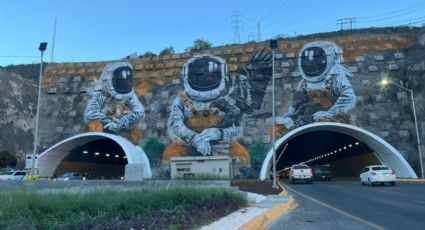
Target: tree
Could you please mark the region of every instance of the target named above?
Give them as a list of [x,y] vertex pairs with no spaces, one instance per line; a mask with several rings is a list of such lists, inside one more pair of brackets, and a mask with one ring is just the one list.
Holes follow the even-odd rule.
[[191,47],[193,51],[199,51],[211,48],[212,46],[212,44],[208,41],[204,39],[197,39],[193,42],[193,46]]
[[143,55],[139,56],[142,58],[147,57],[153,57],[158,56],[156,54],[150,51],[145,52]]
[[169,47],[165,47],[159,54],[159,56],[167,55],[171,55],[175,53],[175,51],[173,47],[171,46]]
[[6,167],[10,166],[15,167],[17,163],[17,159],[13,156],[7,151],[0,151],[0,167]]
[[161,162],[162,154],[165,148],[163,144],[159,142],[160,141],[156,138],[149,138],[143,148],[146,153],[149,160],[152,166],[159,166]]
[[249,153],[250,151],[251,162],[251,166],[254,170],[259,171],[260,171],[262,164],[263,161],[265,157],[266,153],[267,150],[265,145],[261,143],[257,143],[251,147]]

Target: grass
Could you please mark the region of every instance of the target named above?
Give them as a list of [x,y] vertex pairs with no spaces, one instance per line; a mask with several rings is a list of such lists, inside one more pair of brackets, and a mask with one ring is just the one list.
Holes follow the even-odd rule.
[[[30,192],[0,192],[0,229],[114,229],[129,228],[135,226],[148,229],[157,229],[159,225],[152,222],[158,219],[163,219],[160,229],[187,229],[205,223],[215,217],[214,213],[210,213],[211,210],[224,210],[230,212],[246,204],[245,199],[240,195],[224,189],[198,188],[149,189],[101,188],[94,189]],[[230,203],[231,208],[225,206]]]

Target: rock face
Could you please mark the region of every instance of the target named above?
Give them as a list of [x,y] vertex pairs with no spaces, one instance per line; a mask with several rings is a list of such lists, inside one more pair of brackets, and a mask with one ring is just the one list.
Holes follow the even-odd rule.
[[0,149],[8,151],[18,158],[18,165],[22,165],[25,158],[25,154],[32,152],[33,146],[33,133],[34,121],[36,110],[35,111],[37,100],[37,87],[32,81],[21,78],[19,75],[2,71],[0,71]]

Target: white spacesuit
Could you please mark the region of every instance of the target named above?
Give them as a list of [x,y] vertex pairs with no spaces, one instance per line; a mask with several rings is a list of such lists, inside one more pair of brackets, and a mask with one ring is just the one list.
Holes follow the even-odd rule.
[[326,41],[317,41],[306,44],[299,52],[298,67],[303,79],[294,94],[293,103],[286,114],[276,119],[276,124],[282,124],[289,128],[317,121],[331,121],[348,123],[348,118],[346,113],[355,107],[355,95],[347,76],[353,76],[346,68],[342,66],[343,61],[342,50],[336,44]]
[[168,124],[168,131],[173,143],[164,151],[163,160],[167,162],[171,156],[195,155],[206,155],[229,154],[238,158],[243,162],[249,162],[249,157],[248,152],[238,143],[234,141],[241,137],[242,131],[240,119],[229,119],[229,111],[219,108],[218,104],[222,105],[223,97],[228,93],[229,87],[229,77],[227,73],[227,66],[224,60],[220,57],[209,55],[199,55],[188,60],[183,69],[184,81],[184,92],[181,92],[175,99],[172,105],[171,112]]
[[[106,66],[103,71],[101,77],[98,81],[94,91],[85,111],[85,119],[87,123],[94,121],[100,121],[103,126],[103,131],[117,133],[124,131],[131,131],[140,121],[144,116],[144,109],[133,89],[134,82],[132,66],[126,62],[116,62]],[[131,140],[137,142],[134,144],[138,144],[137,140]]]

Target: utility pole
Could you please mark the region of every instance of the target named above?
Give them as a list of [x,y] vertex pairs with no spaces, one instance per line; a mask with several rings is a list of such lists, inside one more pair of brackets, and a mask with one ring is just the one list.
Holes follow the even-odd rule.
[[240,36],[241,23],[242,24],[240,20],[241,15],[240,15],[239,11],[235,10],[234,9],[232,16],[231,16],[233,33],[234,37],[234,43],[238,43],[238,45],[241,41]]
[[260,22],[257,22],[257,41],[260,42],[261,40],[261,31]]
[[255,33],[253,32],[249,32],[247,37],[247,41],[250,42],[251,41],[255,41]]
[[344,29],[343,25],[348,24],[350,24],[350,33],[352,33],[352,24],[356,22],[356,18],[354,17],[352,18],[345,18],[336,20],[337,22],[337,26],[338,24],[340,25],[341,35],[343,35],[343,27]]
[[54,61],[54,56],[55,40],[56,32],[57,18],[55,18],[54,27],[53,33],[52,46],[51,58],[50,63],[53,63]]

